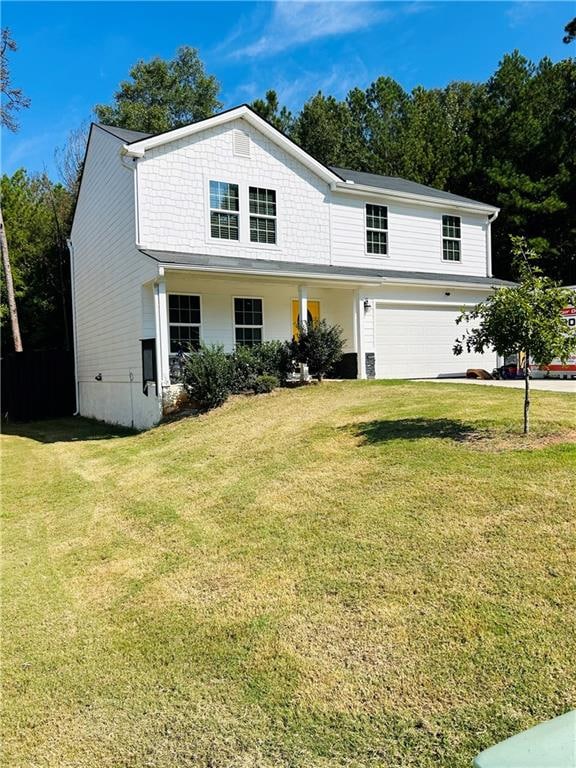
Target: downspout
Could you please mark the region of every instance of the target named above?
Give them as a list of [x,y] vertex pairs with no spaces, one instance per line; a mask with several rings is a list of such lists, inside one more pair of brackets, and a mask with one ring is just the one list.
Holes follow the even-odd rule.
[[77,324],[76,303],[74,256],[74,249],[71,238],[67,238],[66,242],[69,250],[70,258],[71,289],[72,293],[72,313],[73,335],[74,365],[75,386],[76,400],[76,409],[72,416],[78,416],[80,411],[79,391],[78,366]]
[[156,365],[157,375],[156,388],[157,386],[156,396],[161,399],[163,394],[163,380],[162,382],[163,366],[162,362],[163,358],[160,324],[159,293],[159,286],[156,280],[153,285],[154,299],[155,325],[155,345]]
[[488,216],[487,222],[486,235],[486,258],[487,262],[486,267],[486,271],[487,277],[493,277],[492,262],[492,254],[491,231],[491,227],[492,223],[496,220],[499,214],[499,209],[496,212]]
[[[122,166],[133,173],[134,207],[135,242],[137,248],[141,248],[140,237],[140,213],[139,206],[138,183],[137,162],[136,158],[127,158],[121,150],[120,157],[120,161]],[[128,159],[128,164],[125,162]]]
[[170,385],[169,362],[169,339],[166,326],[167,320],[167,314],[165,280],[164,268],[159,265],[158,272],[158,276],[154,283],[154,298],[156,333],[156,351],[158,382],[159,387],[158,396],[163,399],[164,393],[164,388]]

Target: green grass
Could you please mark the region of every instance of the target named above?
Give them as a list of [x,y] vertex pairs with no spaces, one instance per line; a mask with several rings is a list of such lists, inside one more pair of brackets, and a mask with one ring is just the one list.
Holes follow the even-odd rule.
[[252,768],[469,767],[474,754],[503,737],[572,708],[576,697],[576,639],[574,502],[576,397],[538,392],[533,393],[534,436],[527,441],[520,434],[522,391],[438,384],[348,382],[235,399],[216,412],[135,434],[77,419],[11,427],[3,437],[3,765],[13,768]]

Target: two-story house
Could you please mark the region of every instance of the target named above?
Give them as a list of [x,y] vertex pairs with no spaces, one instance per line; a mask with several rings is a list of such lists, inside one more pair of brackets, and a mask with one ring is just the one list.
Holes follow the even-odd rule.
[[205,120],[155,136],[99,125],[91,128],[70,243],[72,268],[78,407],[80,414],[142,428],[157,423],[174,391],[170,365],[180,349],[200,343],[221,343],[230,351],[236,345],[291,338],[299,318],[322,317],[345,330],[348,375],[360,378],[421,378],[463,375],[467,367],[493,368],[496,355],[453,355],[452,346],[459,329],[454,322],[460,311],[486,297],[499,281],[491,276],[490,233],[498,208],[401,179],[324,166],[244,105]]

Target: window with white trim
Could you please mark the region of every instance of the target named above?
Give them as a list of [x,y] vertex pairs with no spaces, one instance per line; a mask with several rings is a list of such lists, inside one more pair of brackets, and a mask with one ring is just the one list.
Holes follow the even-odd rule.
[[220,239],[239,240],[239,186],[235,184],[210,180],[210,227],[211,237]]
[[199,295],[168,294],[170,354],[175,355],[187,352],[191,349],[198,349],[200,342],[201,314]]
[[442,215],[442,222],[443,246],[443,260],[448,261],[461,261],[461,220],[459,216],[447,215]]
[[256,298],[247,298],[239,297],[234,299],[234,309],[235,339],[236,345],[247,346],[252,346],[262,342],[263,322],[263,316],[262,299]]
[[373,204],[366,204],[366,249],[368,254],[375,254],[386,255],[388,242],[387,239],[388,230],[387,207]]
[[276,204],[276,191],[262,188],[249,187],[250,232],[250,238],[251,242],[270,244],[276,244],[276,217],[277,213]]

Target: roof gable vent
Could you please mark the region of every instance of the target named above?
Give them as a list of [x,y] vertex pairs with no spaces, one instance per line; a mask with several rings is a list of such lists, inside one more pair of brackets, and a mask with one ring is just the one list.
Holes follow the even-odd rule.
[[233,151],[236,156],[250,157],[250,139],[247,134],[240,130],[233,130]]

